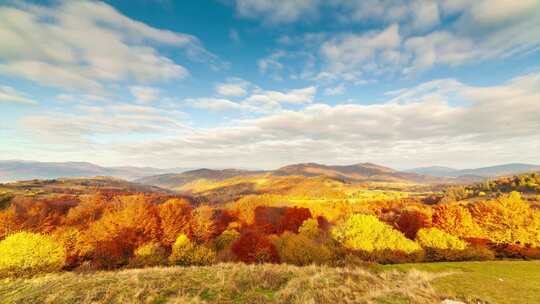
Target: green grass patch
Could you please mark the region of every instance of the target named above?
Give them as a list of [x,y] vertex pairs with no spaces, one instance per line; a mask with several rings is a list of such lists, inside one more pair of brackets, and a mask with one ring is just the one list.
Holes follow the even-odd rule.
[[414,269],[430,272],[451,272],[455,274],[438,278],[432,282],[432,286],[438,291],[451,297],[456,297],[472,303],[476,300],[489,303],[508,304],[527,304],[540,303],[540,261],[524,261],[505,260],[501,261],[467,262],[450,262],[386,265],[381,268],[385,270],[395,269],[403,271]]

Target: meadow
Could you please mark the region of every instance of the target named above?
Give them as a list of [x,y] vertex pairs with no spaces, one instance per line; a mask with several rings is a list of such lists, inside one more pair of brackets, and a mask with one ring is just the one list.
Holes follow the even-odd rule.
[[374,265],[340,268],[313,265],[301,267],[281,264],[220,264],[212,266],[172,267],[77,273],[70,272],[43,275],[30,278],[13,278],[0,281],[0,303],[187,303],[423,303],[437,303],[449,299],[466,303],[534,304],[540,297],[540,261],[491,261],[487,262],[452,262],[388,265],[384,266]]

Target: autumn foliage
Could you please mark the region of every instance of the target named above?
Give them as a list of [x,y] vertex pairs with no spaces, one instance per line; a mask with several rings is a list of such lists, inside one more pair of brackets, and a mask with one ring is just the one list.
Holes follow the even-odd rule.
[[454,189],[445,197],[430,205],[424,204],[422,199],[405,198],[356,204],[341,199],[322,203],[311,201],[298,207],[287,201],[287,196],[251,195],[239,199],[232,204],[214,205],[172,195],[106,193],[33,197],[10,197],[0,210],[0,273],[30,273],[78,268],[105,269],[162,265],[207,265],[219,262],[237,261],[247,263],[287,263],[299,265],[318,264],[345,264],[351,258],[384,263],[455,260],[480,260],[498,257],[523,258],[540,258],[540,210],[516,192],[484,196],[474,201],[458,201],[476,190]]
[[232,246],[232,250],[240,262],[241,261],[247,263],[275,263],[279,262],[279,258],[278,253],[274,245],[265,235],[252,231],[248,231],[242,235],[239,239],[234,242]]

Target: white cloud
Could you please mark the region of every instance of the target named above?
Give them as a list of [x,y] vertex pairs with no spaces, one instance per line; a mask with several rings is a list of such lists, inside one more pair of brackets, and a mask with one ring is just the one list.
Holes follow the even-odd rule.
[[390,66],[395,65],[400,63],[401,58],[398,50],[401,42],[401,38],[399,32],[399,26],[394,24],[382,31],[374,31],[362,34],[349,34],[340,36],[327,41],[321,46],[321,53],[326,64],[325,72],[335,77],[343,78],[351,73],[356,74],[352,79],[357,79],[358,74],[384,68]]
[[7,86],[0,86],[0,103],[8,103],[29,104],[38,104],[35,101],[24,96],[11,87]]
[[130,88],[130,92],[135,99],[136,102],[141,103],[148,103],[157,100],[159,97],[159,91],[157,88],[141,86],[131,86]]
[[319,0],[296,0],[280,1],[256,0],[235,0],[236,11],[240,16],[253,19],[262,17],[267,23],[277,24],[282,23],[288,23],[296,21],[306,16],[310,16],[317,13]]
[[317,87],[312,86],[301,89],[297,89],[284,92],[269,90],[268,91],[260,90],[245,99],[245,102],[255,105],[272,106],[277,106],[284,103],[287,104],[305,104],[313,102],[314,96],[317,91]]
[[0,40],[2,44],[0,51],[0,73],[26,78],[44,85],[97,91],[103,88],[104,83],[131,81],[142,83],[182,78],[189,74],[185,68],[159,53],[155,45],[165,45],[183,49],[191,60],[215,61],[215,57],[203,48],[198,39],[190,35],[157,29],[124,16],[110,5],[101,2],[81,1],[63,1],[50,7],[20,3],[12,6],[0,6]]
[[237,78],[230,78],[224,83],[220,83],[215,86],[215,89],[218,94],[224,96],[230,96],[239,97],[244,96],[248,93],[247,90],[250,85],[250,83],[244,80]]
[[245,110],[246,108],[245,106],[239,103],[231,101],[227,99],[219,98],[190,98],[185,100],[188,103],[192,106],[196,108],[205,109],[218,112],[222,111],[235,110]]
[[[324,104],[311,104],[300,110],[280,110],[258,118],[241,119],[213,128],[188,128],[162,111],[127,107],[121,112],[101,107],[87,108],[77,116],[61,115],[50,115],[26,118],[21,123],[38,136],[41,141],[59,140],[79,151],[81,139],[91,143],[97,155],[123,155],[126,161],[168,166],[183,164],[194,166],[246,166],[273,167],[292,162],[318,161],[328,163],[349,163],[368,161],[405,167],[438,163],[462,166],[514,161],[539,162],[538,156],[540,120],[537,115],[540,111],[540,73],[522,75],[500,85],[483,87],[468,85],[453,79],[434,80],[414,87],[389,93],[389,100],[381,104],[342,104],[333,106]],[[124,141],[113,140],[94,140],[94,134],[123,134]],[[150,138],[141,138],[141,134],[153,134]],[[230,105],[233,101],[221,100],[222,104]]]
[[280,50],[275,52],[264,58],[261,59],[257,62],[259,70],[262,74],[265,74],[269,72],[267,71],[274,70],[280,70],[283,68],[283,64],[281,64],[279,60],[284,57],[286,56],[286,52],[282,50]]
[[[334,0],[319,4],[318,9],[327,9],[339,15],[338,22],[359,22],[368,24],[375,29],[365,32],[337,32],[330,35],[307,33],[304,37],[282,36],[278,39],[281,49],[258,61],[260,72],[276,80],[283,80],[286,74],[290,79],[303,79],[328,84],[338,81],[344,81],[356,84],[364,83],[384,76],[399,77],[424,71],[440,65],[456,66],[489,60],[498,60],[510,57],[534,54],[540,50],[540,1],[530,0],[519,1],[503,0],[456,1],[452,0],[411,0],[407,1],[389,0]],[[290,71],[299,65],[305,67],[303,71]],[[328,13],[326,17],[332,20],[336,16]],[[314,41],[307,37],[318,37]]]
[[[281,92],[273,90],[263,90],[249,83],[237,78],[231,78],[230,81],[236,81],[237,84],[242,82],[246,86],[250,86],[254,87],[250,95],[238,101],[233,101],[228,99],[211,97],[205,98],[189,98],[185,100],[192,107],[215,111],[240,110],[248,112],[259,113],[267,113],[281,110],[286,105],[302,105],[312,103],[318,88],[313,86]],[[218,85],[218,93],[220,88],[224,89]],[[230,94],[232,90],[226,90]]]
[[102,141],[96,139],[100,136],[120,136],[124,139],[131,135],[138,137],[149,134],[173,134],[186,129],[186,125],[178,119],[186,119],[188,114],[162,110],[158,108],[129,104],[111,104],[103,106],[89,105],[78,105],[73,113],[57,112],[53,110],[38,114],[34,114],[23,117],[20,121],[21,128],[33,136],[39,141],[54,144],[98,144]]
[[327,88],[324,90],[324,94],[329,96],[333,96],[340,95],[344,94],[346,89],[343,83],[342,83],[335,87]]

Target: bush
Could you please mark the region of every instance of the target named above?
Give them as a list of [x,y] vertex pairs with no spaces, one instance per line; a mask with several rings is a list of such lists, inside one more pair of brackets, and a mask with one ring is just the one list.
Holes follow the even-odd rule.
[[166,263],[167,259],[167,252],[165,248],[160,244],[156,242],[151,242],[137,248],[134,253],[134,255],[129,264],[133,267],[144,267],[161,265]]
[[416,243],[408,239],[400,232],[394,229],[390,226],[379,221],[375,216],[369,215],[356,214],[351,216],[346,220],[332,229],[332,236],[346,248],[355,251],[367,260],[388,263],[392,263],[413,261],[417,261],[421,259],[423,254],[421,247]]
[[214,241],[214,246],[217,252],[217,260],[225,262],[231,262],[235,260],[234,254],[232,252],[231,248],[233,243],[240,237],[240,233],[235,229],[229,228],[221,233]]
[[446,260],[457,260],[464,259],[463,252],[466,248],[466,243],[458,238],[436,228],[423,228],[418,231],[416,239],[419,244],[425,249],[427,259],[435,261]]
[[487,247],[480,245],[473,244],[469,244],[466,248],[461,254],[462,260],[472,260],[477,261],[494,260],[495,258],[495,253]]
[[232,250],[238,260],[247,263],[279,263],[279,256],[275,247],[266,236],[251,231],[244,234],[232,244]]
[[300,266],[312,264],[325,264],[332,260],[332,253],[328,248],[305,236],[300,234],[296,234],[289,232],[284,232],[276,241],[276,246],[278,250],[281,261],[290,264],[298,265]]
[[233,242],[237,240],[240,236],[240,234],[237,230],[233,229],[228,229],[224,231],[214,240],[214,243],[216,250],[223,250],[231,246]]
[[49,236],[27,232],[20,232],[9,236],[0,242],[0,274],[11,275],[29,275],[41,272],[47,272],[58,271],[64,266],[65,260],[65,251],[61,244],[57,242]]
[[495,249],[498,257],[505,258],[533,259],[540,259],[540,248],[536,247],[531,247],[509,244],[503,244],[501,245],[495,245]]
[[318,221],[315,219],[311,218],[304,221],[298,230],[299,234],[312,239],[316,239],[320,237],[321,231]]
[[192,242],[185,234],[181,234],[177,239],[172,248],[172,252],[169,258],[170,263],[173,264],[185,266],[194,265],[210,265],[214,263],[216,258],[216,255],[214,251],[207,247],[202,245],[198,245]]

